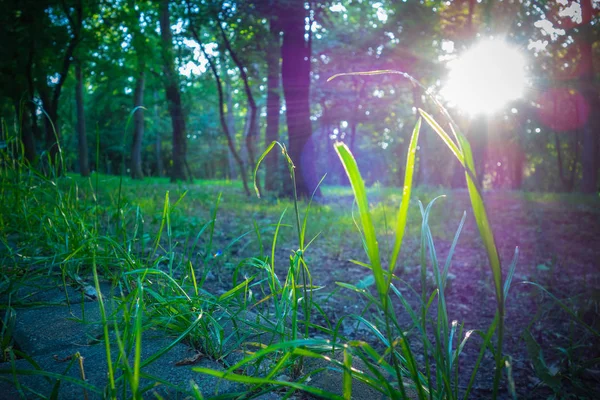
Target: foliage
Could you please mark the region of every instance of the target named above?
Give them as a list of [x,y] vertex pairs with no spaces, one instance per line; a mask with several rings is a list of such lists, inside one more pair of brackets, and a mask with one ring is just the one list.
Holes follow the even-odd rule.
[[[585,69],[591,65],[592,78],[597,75],[598,46],[592,46],[590,58],[587,62],[580,44],[597,42],[598,34],[582,28],[598,19],[594,11],[580,22],[569,14],[572,7],[548,4],[500,4],[488,0],[477,4],[469,1],[412,3],[385,1],[373,4],[362,2],[316,3],[306,12],[310,22],[311,80],[312,144],[319,155],[314,161],[319,178],[326,173],[330,184],[348,184],[332,148],[336,139],[348,142],[368,184],[401,185],[406,149],[417,112],[428,100],[419,89],[393,76],[377,78],[357,76],[325,85],[326,78],[342,71],[400,69],[413,75],[429,89],[438,90],[445,77],[444,62],[457,56],[473,42],[474,35],[502,35],[529,51],[532,88],[526,99],[511,104],[496,117],[485,146],[481,132],[463,132],[472,142],[475,161],[482,171],[481,178],[486,188],[525,188],[529,190],[573,191],[581,188],[581,178],[591,169],[583,164],[587,134],[582,121],[573,119],[578,108],[585,117],[589,99],[578,89]],[[216,91],[204,58],[191,34],[188,7],[194,12],[194,24],[225,82],[227,118],[235,145],[246,165],[253,163],[246,146],[260,148],[264,137],[267,69],[265,53],[276,51],[269,45],[269,21],[277,17],[278,9],[259,2],[241,3],[216,2],[200,7],[195,1],[172,1],[173,39],[187,126],[189,165],[195,177],[211,179],[233,178],[238,176],[218,119]],[[122,144],[122,123],[133,107],[134,86],[140,69],[146,69],[145,117],[146,133],[142,140],[143,173],[150,176],[170,175],[173,156],[165,93],[161,83],[158,21],[159,11],[156,3],[113,0],[97,5],[82,0],[82,30],[72,55],[82,63],[86,90],[84,97],[89,149],[93,154],[96,129],[102,138],[99,165],[92,164],[92,169],[113,174],[131,167],[130,150],[133,132],[126,132],[125,149]],[[55,123],[68,169],[76,172],[78,155],[75,131],[74,81],[71,69],[62,72],[64,57],[75,32],[71,27],[78,2],[42,2],[14,4],[4,14],[3,37],[9,38],[2,47],[2,76],[15,78],[3,79],[0,110],[8,124],[21,125],[28,158],[43,155],[52,139],[42,137],[46,118],[41,109],[44,93],[62,84]],[[457,186],[461,171],[445,167],[451,161],[428,127],[424,127],[417,157],[415,182],[431,186]],[[256,132],[249,132],[249,109],[241,74],[222,40],[226,38],[244,69],[257,107]],[[455,109],[467,128],[472,118]],[[281,142],[286,142],[287,129],[281,129]],[[553,26],[564,26],[564,33]]]

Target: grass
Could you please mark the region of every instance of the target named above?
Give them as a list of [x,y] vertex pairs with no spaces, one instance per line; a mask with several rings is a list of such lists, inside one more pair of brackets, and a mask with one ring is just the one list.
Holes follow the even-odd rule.
[[[181,342],[222,365],[223,369],[194,366],[196,372],[245,385],[234,397],[251,398],[285,387],[284,398],[301,390],[323,398],[350,399],[366,386],[388,398],[449,399],[468,398],[486,353],[491,353],[495,361],[495,378],[491,386],[495,398],[504,372],[510,384],[511,360],[503,355],[504,318],[506,303],[517,260],[517,253],[503,278],[493,235],[480,191],[473,182],[475,173],[468,143],[454,127],[450,135],[422,110],[422,116],[465,167],[472,209],[488,259],[496,301],[496,318],[483,332],[450,320],[446,292],[452,259],[467,215],[448,211],[438,193],[413,187],[414,156],[421,123],[416,124],[408,150],[405,185],[402,190],[378,187],[366,188],[350,149],[340,144],[335,147],[351,182],[351,188],[323,186],[323,199],[317,203],[290,199],[249,199],[242,195],[240,182],[214,181],[174,184],[156,178],[139,181],[97,174],[86,180],[74,175],[47,177],[19,161],[19,150],[3,151],[0,163],[0,208],[13,212],[0,214],[1,286],[3,316],[0,343],[9,367],[0,371],[0,378],[16,382],[19,393],[32,396],[31,389],[17,383],[19,375],[35,375],[54,382],[51,396],[58,395],[61,380],[79,384],[85,396],[93,392],[105,398],[140,398],[151,395],[155,383],[198,399],[204,396],[197,387],[179,388],[157,376],[150,376],[143,370]],[[100,309],[103,347],[107,358],[108,382],[102,389],[85,382],[83,364],[79,364],[81,380],[38,369],[35,361],[14,346],[13,330],[18,308],[28,304],[21,294],[46,284],[49,278],[68,286],[81,286],[92,280]],[[357,282],[337,280],[337,289],[324,297],[317,276],[324,276],[319,265],[330,257],[357,258],[353,261],[369,274]],[[147,331],[163,329],[173,340],[152,355],[143,359],[141,351]],[[460,361],[464,347],[473,335],[481,337],[480,353],[466,380]],[[361,307],[335,319],[326,311],[327,301],[336,296],[350,296]],[[447,237],[452,243],[446,259],[440,259],[432,231],[446,232],[452,223],[456,228]],[[420,264],[420,293],[402,280],[406,263]],[[312,384],[322,372],[341,376],[338,393]],[[355,340],[343,331],[345,320],[368,331],[370,340]],[[527,338],[541,375],[549,375],[533,337]],[[589,327],[588,334],[599,335],[558,299],[554,300],[578,324]],[[31,368],[22,370],[15,367],[16,358],[26,359]],[[103,297],[103,284],[110,283],[113,295]],[[288,159],[290,178],[294,179],[293,161]],[[226,290],[214,292],[214,279]],[[357,254],[356,249],[364,248],[367,260]],[[77,356],[66,368],[77,368]],[[433,286],[427,282],[428,273],[433,275]]]

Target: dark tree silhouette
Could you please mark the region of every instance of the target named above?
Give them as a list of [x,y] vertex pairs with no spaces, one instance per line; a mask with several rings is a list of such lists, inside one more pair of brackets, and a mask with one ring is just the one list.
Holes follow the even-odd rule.
[[[310,92],[310,61],[311,53],[310,40],[306,41],[305,34],[309,34],[305,28],[305,17],[307,13],[304,6],[304,1],[293,0],[281,5],[279,18],[281,22],[283,34],[283,41],[281,49],[282,59],[282,82],[285,101],[289,141],[288,152],[296,167],[295,172],[296,176],[297,194],[301,197],[309,197],[318,182],[316,174],[314,148],[311,141],[312,129],[310,114],[309,96]],[[292,188],[287,186],[286,191],[288,195],[292,195]]]

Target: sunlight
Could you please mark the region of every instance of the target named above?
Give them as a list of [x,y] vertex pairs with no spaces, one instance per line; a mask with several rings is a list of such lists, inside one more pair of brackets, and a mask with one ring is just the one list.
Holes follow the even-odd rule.
[[509,102],[519,98],[523,95],[526,83],[525,66],[525,58],[519,50],[500,39],[493,39],[489,38],[481,41],[458,58],[448,63],[449,71],[448,80],[441,93],[452,105],[462,109],[471,114],[491,114],[499,110]]

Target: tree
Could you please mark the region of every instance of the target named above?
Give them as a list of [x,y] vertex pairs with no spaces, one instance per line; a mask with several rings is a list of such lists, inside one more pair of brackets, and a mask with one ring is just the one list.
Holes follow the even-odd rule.
[[556,182],[563,182],[567,188],[571,186],[570,179],[562,176],[562,165],[564,160],[578,160],[569,168],[581,181],[577,188],[586,193],[594,193],[598,191],[598,154],[600,119],[596,111],[600,106],[599,90],[596,82],[597,66],[594,62],[594,44],[599,42],[600,35],[595,27],[599,21],[600,10],[595,9],[591,0],[577,2],[544,4],[543,7],[536,7],[534,18],[544,23],[535,24],[536,28],[530,40],[535,44],[537,74],[543,83],[538,89],[539,94],[535,100],[538,106],[537,119],[540,126],[551,133],[563,133],[575,137],[568,146],[569,152],[564,151],[568,141],[558,139],[554,134],[548,137],[546,148],[553,149],[556,157],[558,177],[554,177]]
[[[63,27],[58,33],[59,38],[67,37],[66,46],[63,50],[58,75],[54,83],[52,78],[48,77],[46,69],[51,66],[44,62],[46,58],[41,58],[42,62],[36,63],[37,71],[37,76],[34,81],[46,115],[45,121],[45,142],[50,162],[55,168],[55,173],[59,175],[63,173],[63,167],[60,162],[59,154],[61,133],[58,124],[58,111],[61,92],[68,75],[69,70],[73,60],[74,51],[79,44],[82,37],[84,8],[82,0],[77,0],[71,5],[61,1],[60,6],[50,8],[50,12],[58,12],[58,8],[62,10],[62,14],[68,21],[68,29]],[[39,57],[54,57],[51,49],[43,49],[46,51]],[[44,15],[43,20],[36,21],[36,23],[51,24]]]
[[[223,24],[217,14],[216,22],[224,44],[239,72],[244,85],[244,89],[248,103],[249,110],[248,115],[248,122],[246,138],[246,142],[245,142],[248,154],[248,160],[251,172],[255,170],[255,165],[254,144],[257,140],[258,127],[257,116],[257,106],[249,84],[249,79],[244,65],[232,47],[229,39],[223,28]],[[258,179],[256,182],[256,187],[260,194],[260,185]]]
[[79,171],[82,177],[88,177],[90,174],[89,166],[88,149],[85,122],[84,101],[83,76],[81,63],[78,59],[75,66],[76,84],[76,88],[75,92],[76,96],[77,124],[78,150],[79,149],[78,155],[79,163]]
[[44,27],[48,25],[48,21],[44,19],[44,5],[39,2],[27,1],[13,1],[3,4],[3,11],[0,15],[0,37],[2,37],[2,46],[0,46],[0,96],[11,104],[21,137],[26,160],[30,163],[34,163],[36,156],[35,138],[39,138],[38,124],[36,112],[37,107],[34,101],[35,89],[34,78],[34,65],[40,62],[38,58],[39,48],[50,46],[47,35],[36,36],[44,31]]
[[[594,60],[592,47],[594,39],[591,22],[595,11],[591,0],[582,0],[580,4],[582,13],[582,22],[587,25],[582,27],[579,37],[580,61],[581,65],[580,86],[580,90],[590,110],[598,110],[600,107],[600,102],[598,89],[594,81]],[[599,143],[598,138],[600,126],[600,119],[597,112],[592,111],[588,115],[588,119],[585,124],[583,130],[583,144],[582,165],[583,169],[582,190],[585,193],[594,193],[598,192],[598,169],[600,165],[598,161],[598,147]]]
[[172,156],[171,181],[183,180],[187,179],[186,168],[186,133],[185,118],[182,106],[178,75],[174,65],[173,39],[171,29],[169,7],[170,0],[162,0],[160,7],[160,27],[162,43],[162,49],[164,82],[167,101],[172,124],[172,144],[173,152]]
[[134,109],[134,131],[131,149],[131,176],[135,179],[142,179],[144,176],[142,165],[142,144],[144,133],[145,124],[144,119],[144,97],[146,78],[147,59],[152,59],[148,48],[149,42],[148,38],[151,34],[141,26],[140,19],[141,15],[135,4],[131,4],[130,7],[133,18],[129,17],[130,21],[128,25],[132,33],[132,46],[135,52],[136,62],[137,66],[136,71],[136,83],[134,93],[133,105]]
[[[268,143],[279,140],[280,100],[279,86],[281,66],[280,65],[281,52],[280,35],[280,29],[276,17],[271,16],[269,23],[269,30],[268,43],[266,49],[267,77],[267,109],[265,137],[265,141]],[[278,152],[271,152],[265,160],[266,173],[265,178],[265,189],[271,191],[276,189],[276,183],[279,179],[278,168]]]
[[246,169],[242,160],[235,146],[227,120],[225,110],[225,99],[222,82],[215,61],[207,53],[196,27],[197,21],[192,20],[192,4],[188,1],[186,1],[189,20],[190,18],[190,30],[194,38],[198,44],[204,57],[208,62],[209,67],[215,79],[218,95],[218,101],[219,119],[222,130],[226,138],[229,150],[233,156],[240,170],[240,175],[246,195],[250,196],[250,190],[248,186]]
[[[309,197],[318,183],[315,166],[315,154],[313,145],[311,141],[312,129],[310,117],[310,66],[311,50],[310,41],[305,40],[305,18],[307,14],[304,5],[304,1],[298,0],[291,0],[284,5],[281,5],[279,19],[281,23],[283,34],[283,41],[281,49],[282,59],[281,73],[283,90],[285,99],[288,134],[288,152],[295,165],[296,187],[298,197]],[[286,191],[288,195],[292,195],[292,188],[288,187]]]
[[141,153],[142,147],[142,141],[144,133],[144,99],[145,77],[145,64],[143,60],[140,60],[138,64],[138,75],[136,79],[136,84],[134,92],[134,129],[133,140],[131,150],[131,177],[134,179],[142,179],[144,176],[142,166],[142,157]]

